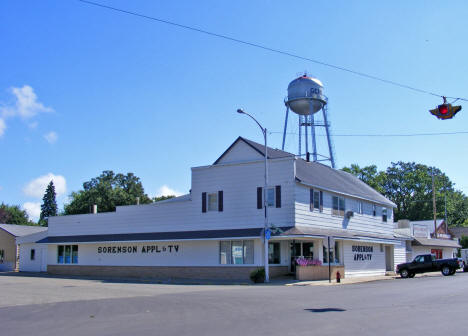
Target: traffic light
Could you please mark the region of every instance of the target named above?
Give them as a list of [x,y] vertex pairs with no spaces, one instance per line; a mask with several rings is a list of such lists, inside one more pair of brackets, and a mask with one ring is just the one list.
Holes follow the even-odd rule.
[[446,119],[450,119],[454,117],[456,113],[460,111],[462,107],[460,106],[453,106],[449,103],[445,103],[440,105],[435,109],[429,110],[431,114],[436,116],[439,119],[445,120]]

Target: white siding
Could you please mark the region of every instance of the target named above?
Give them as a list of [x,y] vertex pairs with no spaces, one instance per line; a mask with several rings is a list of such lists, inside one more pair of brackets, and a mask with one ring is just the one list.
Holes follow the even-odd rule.
[[398,245],[394,245],[394,265],[395,269],[398,264],[405,263],[407,262],[406,257],[406,241],[402,240],[401,242],[400,240]]
[[[393,235],[393,222],[392,209],[388,209],[388,217],[387,222],[382,222],[382,217],[381,206],[377,206],[377,214],[373,217],[372,207],[372,203],[367,202],[345,196],[345,201],[346,211],[350,210],[354,212],[354,216],[347,220],[346,218],[332,215],[332,197],[335,194],[323,191],[323,212],[319,212],[318,210],[310,211],[310,188],[300,184],[296,184],[295,189],[295,223],[299,225],[308,225],[320,228],[341,229],[346,229],[371,233]],[[363,202],[363,214],[358,214],[358,206],[359,202]]]
[[[192,168],[192,200],[177,202],[159,203],[129,207],[122,211],[107,213],[53,217],[49,219],[49,236],[131,233],[185,231],[227,229],[263,227],[264,223],[263,209],[257,209],[257,187],[263,186],[264,172],[264,166],[262,162],[231,165],[219,165],[204,167]],[[269,177],[271,186],[281,185],[281,193],[282,203],[281,208],[269,207],[270,223],[279,226],[294,226],[293,204],[294,186],[294,165],[292,159],[269,160]],[[215,192],[223,190],[224,202],[224,208],[222,212],[217,211],[202,213],[202,192]]]
[[260,160],[265,157],[243,141],[238,141],[237,144],[232,147],[222,158],[218,163],[219,164],[231,163],[238,162],[242,162]]
[[[220,241],[210,240],[212,241],[184,241],[162,242],[136,243],[130,242],[124,243],[78,244],[78,265],[107,266],[224,266],[228,267],[233,266],[243,266],[241,265],[221,265],[219,251]],[[137,253],[98,253],[98,247],[137,247]],[[263,243],[258,239],[254,241],[254,265],[260,266],[263,265]],[[57,245],[49,245],[48,262],[49,265],[59,265],[57,262]],[[155,251],[148,253],[142,253],[142,247],[157,246],[160,252]],[[170,244],[172,247],[172,253],[169,249]],[[175,250],[174,246],[178,246],[177,251]],[[251,264],[244,266],[253,266]]]
[[[46,271],[46,264],[48,249],[46,245],[37,244],[31,243],[25,243],[20,245],[19,250],[19,270],[26,272],[39,272]],[[34,260],[31,260],[31,250],[35,249],[35,256]]]
[[[380,249],[380,244],[374,244],[362,242],[355,242],[343,241],[343,248],[345,271],[345,277],[370,276],[385,275],[386,271],[385,256],[385,245],[382,251]],[[371,260],[355,260],[355,255],[360,253],[352,252],[352,245],[361,246],[373,246],[373,253],[362,253],[365,254],[372,254]]]

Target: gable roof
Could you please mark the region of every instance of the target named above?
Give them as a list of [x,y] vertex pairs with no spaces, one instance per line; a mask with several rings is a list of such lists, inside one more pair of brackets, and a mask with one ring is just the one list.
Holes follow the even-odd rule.
[[48,227],[36,226],[25,225],[5,224],[0,224],[0,229],[2,229],[7,232],[16,237],[19,237],[39,232],[46,231]]
[[[218,164],[223,157],[239,142],[242,141],[258,153],[263,156],[265,155],[265,146],[256,142],[247,139],[239,136],[228,148],[213,164],[214,165]],[[295,155],[278,149],[274,149],[268,146],[268,159],[275,159],[289,157],[294,159]]]
[[317,162],[308,162],[302,159],[296,159],[296,180],[308,185],[329,191],[356,197],[392,207],[396,207],[396,205],[378,192],[355,176],[342,170],[335,169]]
[[[396,205],[371,187],[352,174],[339,170],[317,162],[308,162],[300,158],[296,158],[296,172],[295,178],[297,182],[328,191],[359,198],[391,207],[396,207]],[[265,152],[265,146],[255,142],[239,136],[223,154],[215,161],[213,165],[218,164],[223,157],[238,143],[242,141],[258,153],[263,156]],[[295,158],[294,154],[281,150],[268,147],[268,159],[291,158]]]

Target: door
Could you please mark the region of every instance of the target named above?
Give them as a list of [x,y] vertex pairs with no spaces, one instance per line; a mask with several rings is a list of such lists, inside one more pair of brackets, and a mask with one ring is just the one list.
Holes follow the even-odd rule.
[[40,268],[40,272],[47,272],[47,254],[48,250],[47,246],[41,248],[41,259]]
[[394,260],[393,247],[391,246],[385,246],[385,250],[386,266],[386,271],[394,271]]

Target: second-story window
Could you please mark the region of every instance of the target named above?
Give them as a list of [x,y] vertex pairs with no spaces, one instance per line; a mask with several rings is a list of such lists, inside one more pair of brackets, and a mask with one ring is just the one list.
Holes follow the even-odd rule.
[[387,208],[382,208],[382,220],[383,222],[387,222]]
[[332,215],[338,216],[342,216],[343,218],[345,211],[345,200],[343,197],[333,196],[332,199],[333,206],[332,209]]
[[218,197],[217,193],[210,193],[206,196],[208,196],[208,200],[207,207],[208,211],[218,211]]
[[310,189],[310,211],[319,210],[317,211],[322,212],[323,210],[323,192],[312,189]]
[[[266,197],[266,202],[268,206],[268,207],[272,207],[281,208],[281,186],[278,185],[278,186],[267,188]],[[263,207],[263,188],[261,187],[257,187],[257,209],[262,209]]]
[[222,212],[223,210],[223,191],[220,191],[216,192],[209,192],[211,193],[203,192],[202,195],[202,212],[205,213],[208,211],[215,211]]

